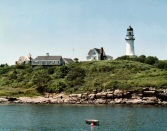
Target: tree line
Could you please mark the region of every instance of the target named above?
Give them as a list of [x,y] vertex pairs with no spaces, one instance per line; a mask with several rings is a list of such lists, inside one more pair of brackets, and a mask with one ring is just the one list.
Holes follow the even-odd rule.
[[135,61],[139,62],[144,63],[155,66],[157,68],[162,69],[166,69],[167,71],[167,61],[165,60],[159,60],[157,57],[153,56],[148,56],[146,57],[145,55],[137,56],[125,56],[127,55],[116,58],[116,60],[128,60]]

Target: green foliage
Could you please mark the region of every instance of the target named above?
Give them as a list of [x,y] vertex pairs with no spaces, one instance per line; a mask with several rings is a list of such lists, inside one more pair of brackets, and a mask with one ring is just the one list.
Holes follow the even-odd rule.
[[144,55],[142,55],[138,57],[137,60],[138,61],[142,63],[144,63],[146,60],[146,56]]
[[47,91],[48,83],[50,80],[51,79],[47,72],[44,70],[39,70],[37,71],[36,71],[32,77],[32,81],[33,83],[36,87],[37,91],[41,92],[39,93],[45,93],[43,92]]
[[40,66],[35,66],[33,69],[34,71],[39,70],[44,70],[45,68],[44,67],[39,65]]
[[157,57],[149,56],[148,56],[145,61],[146,64],[154,65],[155,64],[158,62],[158,58]]
[[67,85],[70,87],[79,86],[77,85],[82,85],[84,83],[85,71],[85,70],[80,67],[76,66],[77,67],[72,68],[69,72],[66,77]]
[[49,75],[54,74],[55,70],[55,67],[51,67],[49,68],[48,69],[48,73]]
[[55,72],[53,76],[55,77],[53,78],[63,78],[67,75],[69,71],[69,67],[65,65],[58,67],[55,69]]
[[5,74],[9,72],[12,68],[12,66],[2,66],[4,67],[0,67],[0,74]]
[[9,65],[7,63],[5,64],[1,64],[0,67],[4,67]]
[[[42,94],[46,92],[54,93],[58,93],[63,91],[69,93],[88,92],[96,89],[100,91],[110,89],[141,89],[142,87],[146,87],[167,88],[167,61],[161,61],[154,57],[147,57],[142,55],[138,57],[134,57],[124,56],[112,61],[95,61],[74,63],[64,66],[59,66],[47,68],[40,66],[32,67],[28,65],[14,66],[6,66],[0,67],[0,95],[14,95],[18,96],[25,95],[33,95],[40,93]],[[149,64],[145,64],[146,61]]]
[[50,81],[49,86],[47,89],[47,92],[52,93],[59,93],[63,91],[64,90],[66,86],[63,80],[53,80],[55,81]]
[[140,55],[142,56],[137,57],[139,56],[122,56],[117,58],[116,60],[125,60],[138,61],[139,62],[148,64],[153,65],[157,63],[159,61],[157,57],[150,56],[146,57],[145,55]]
[[26,67],[26,66],[22,64],[20,65],[16,65],[15,68],[18,69],[25,69]]
[[126,55],[124,56],[119,57],[115,60],[131,60],[131,57]]
[[155,68],[156,67],[160,69],[166,69],[167,71],[167,61],[159,61],[155,64]]

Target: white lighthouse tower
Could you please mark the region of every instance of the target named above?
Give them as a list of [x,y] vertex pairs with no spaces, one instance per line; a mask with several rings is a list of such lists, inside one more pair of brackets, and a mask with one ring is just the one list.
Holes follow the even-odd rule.
[[129,28],[127,30],[127,34],[125,39],[126,41],[126,55],[130,56],[134,56],[135,55],[134,46],[134,40],[135,40],[133,32],[133,29],[130,25]]

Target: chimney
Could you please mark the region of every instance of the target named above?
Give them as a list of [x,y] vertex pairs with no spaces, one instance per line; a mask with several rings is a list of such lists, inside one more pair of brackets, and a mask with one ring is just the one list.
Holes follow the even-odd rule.
[[104,51],[102,46],[101,49],[101,60],[104,60]]
[[49,56],[49,53],[46,53],[46,56]]

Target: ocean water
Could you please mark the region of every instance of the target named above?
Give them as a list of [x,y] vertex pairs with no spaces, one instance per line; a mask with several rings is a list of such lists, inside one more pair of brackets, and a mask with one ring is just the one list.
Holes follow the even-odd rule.
[[[103,105],[96,106],[92,105],[32,105],[26,104],[24,105],[10,104],[8,105],[0,105],[0,131],[167,131],[167,107],[149,106],[123,106],[119,105],[115,106]],[[91,127],[85,123],[85,119],[96,119],[100,121],[100,126]]]

